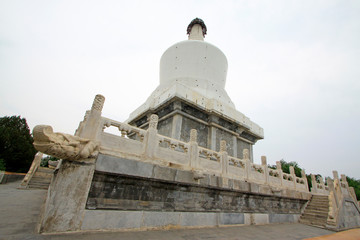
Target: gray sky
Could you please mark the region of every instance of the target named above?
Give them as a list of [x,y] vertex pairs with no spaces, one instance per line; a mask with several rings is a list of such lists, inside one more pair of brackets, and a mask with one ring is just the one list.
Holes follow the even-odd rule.
[[26,118],[31,129],[38,124],[53,125],[54,131],[73,134],[86,110],[90,109],[94,96],[99,93],[107,97],[102,115],[120,121],[125,121],[131,112],[143,103],[159,83],[159,63],[162,53],[174,43],[187,39],[186,28],[193,18],[198,17],[204,20],[209,30],[205,40],[219,47],[227,56],[229,65],[226,89],[237,109],[264,128],[265,138],[254,145],[255,162],[260,163],[260,155],[267,155],[270,165],[279,160],[295,161],[309,173],[319,173],[326,177],[332,175],[332,170],[360,179],[360,1],[341,0],[269,1],[119,1],[36,1],[0,0],[0,116],[20,115]]

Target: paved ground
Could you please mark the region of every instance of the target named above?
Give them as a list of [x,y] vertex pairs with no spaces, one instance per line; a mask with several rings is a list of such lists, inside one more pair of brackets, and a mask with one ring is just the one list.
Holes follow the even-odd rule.
[[301,224],[279,224],[273,225],[251,226],[212,228],[153,231],[131,232],[110,232],[76,233],[57,235],[40,235],[35,233],[41,207],[44,201],[46,194],[46,190],[22,190],[16,189],[20,182],[16,182],[0,185],[0,239],[37,239],[41,240],[80,239],[84,239],[88,240],[97,239],[105,240],[110,239],[121,239],[144,240],[148,239],[155,240],[181,240],[228,239],[232,240],[239,239],[250,239],[254,240],[267,239],[275,239],[279,240],[284,239],[302,239],[331,234],[334,232]]

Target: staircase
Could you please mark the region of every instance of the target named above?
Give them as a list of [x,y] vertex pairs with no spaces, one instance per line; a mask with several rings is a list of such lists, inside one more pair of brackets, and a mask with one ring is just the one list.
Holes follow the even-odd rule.
[[313,195],[303,214],[301,215],[300,219],[300,223],[325,228],[327,224],[328,213],[329,209],[329,203],[328,196],[320,195]]
[[28,185],[29,188],[48,189],[50,183],[54,170],[47,168],[43,167],[39,167],[34,174],[30,181]]

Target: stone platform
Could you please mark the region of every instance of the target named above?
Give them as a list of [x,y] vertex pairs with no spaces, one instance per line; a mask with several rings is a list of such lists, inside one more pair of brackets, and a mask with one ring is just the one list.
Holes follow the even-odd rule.
[[[152,163],[101,154],[94,161],[81,163],[63,160],[62,165],[51,184],[41,231],[46,232],[60,232],[82,230],[102,230],[179,228],[196,227],[208,227],[234,225],[241,225],[297,222],[310,194],[302,193],[292,190],[279,190],[266,186],[239,180],[227,179],[208,173],[199,174],[198,172],[167,167]],[[75,179],[76,186],[67,179]],[[68,199],[77,199],[72,202]]]
[[[33,239],[44,240],[81,239],[91,240],[99,239],[106,240],[111,239],[138,240],[149,239],[164,240],[171,239],[178,240],[223,239],[242,239],[246,240],[275,239],[285,239],[289,240],[301,239],[325,235],[334,233],[327,230],[300,224],[287,224],[255,225],[238,227],[234,227],[185,229],[176,229],[152,231],[93,232],[75,232],[63,234],[40,234],[36,233],[37,225],[42,205],[48,193],[44,190],[38,189],[31,189],[23,190],[17,189],[20,183],[19,181],[0,185],[0,212],[2,217],[0,219],[0,239],[9,240],[16,240]],[[342,239],[346,239],[345,234],[341,234]]]

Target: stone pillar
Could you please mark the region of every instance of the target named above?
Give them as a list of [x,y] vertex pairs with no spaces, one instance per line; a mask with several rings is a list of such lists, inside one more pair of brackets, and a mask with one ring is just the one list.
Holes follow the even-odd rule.
[[283,184],[283,179],[284,181],[283,177],[283,173],[281,165],[281,162],[279,161],[276,162],[276,167],[279,173],[279,176],[281,180],[281,187]]
[[[177,139],[180,140],[181,133],[182,127],[182,117],[180,114],[176,114],[173,116],[172,125],[171,138]],[[181,104],[179,101],[175,101],[174,104],[174,110],[176,111],[180,111],[181,109]]]
[[[38,151],[35,155],[34,159],[31,165],[29,170],[24,178],[21,183],[19,187],[20,188],[27,188],[29,182],[38,168],[39,167],[40,167],[42,156],[43,158],[43,153],[39,152]],[[0,182],[1,184],[1,180]]]
[[295,190],[296,188],[297,185],[296,184],[296,175],[294,169],[294,167],[292,166],[289,167],[291,178],[292,176],[294,187]]
[[77,161],[63,160],[59,169],[54,175],[49,188],[44,210],[40,222],[40,232],[63,232],[80,230],[85,212],[85,207],[95,168],[95,158],[90,159],[81,159]]
[[261,163],[264,168],[265,180],[266,184],[269,184],[269,170],[267,166],[267,160],[266,156],[261,156]]
[[101,121],[101,112],[103,108],[105,100],[105,97],[99,94],[97,95],[96,95],[91,109],[83,126],[81,133],[79,133],[80,137],[92,140],[96,140],[97,138],[98,133],[102,130]]
[[214,151],[216,151],[216,127],[212,126],[210,126],[210,149]]
[[243,159],[245,162],[245,179],[248,180],[249,180],[251,172],[251,163],[249,157],[249,150],[247,149],[243,149]]
[[222,177],[227,176],[228,172],[228,165],[229,165],[227,149],[226,142],[225,140],[221,140],[220,143],[220,149],[221,159],[221,163]]
[[341,179],[342,183],[344,183],[347,187],[348,185],[347,181],[346,176],[345,174],[341,174]]
[[180,114],[176,114],[173,116],[172,127],[171,138],[177,139],[180,140],[182,125],[182,116]]
[[335,170],[333,172],[334,182],[336,179],[339,180],[338,172]]
[[317,191],[317,182],[315,176],[312,174],[311,173],[312,187],[311,192],[316,193]]
[[307,192],[309,192],[308,183],[307,177],[305,173],[305,172],[304,168],[301,172],[301,176],[304,181],[305,187],[306,185]]
[[197,130],[195,129],[191,129],[190,133],[189,152],[189,158],[190,163],[189,163],[192,168],[200,168],[199,160],[199,156],[197,138]]
[[157,132],[158,116],[154,114],[153,113],[150,117],[149,122],[149,127],[147,130],[145,137],[145,142],[144,140],[145,146],[145,150],[144,152],[146,157],[153,158],[154,158],[157,147],[158,147]]
[[320,183],[321,187],[322,187],[323,191],[325,191],[325,186],[324,181],[322,176],[321,175],[319,179]]
[[233,157],[237,158],[237,149],[238,151],[237,146],[237,137],[235,136],[233,136]]
[[336,190],[335,191],[334,183],[331,178],[327,178],[327,184],[329,188],[329,195],[333,198],[335,206],[331,206],[333,207],[333,209],[337,208],[339,203],[338,204],[338,200],[335,195],[336,194],[334,194]]

